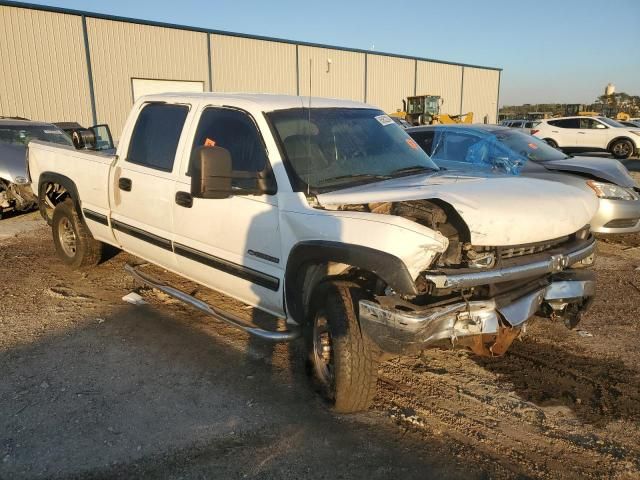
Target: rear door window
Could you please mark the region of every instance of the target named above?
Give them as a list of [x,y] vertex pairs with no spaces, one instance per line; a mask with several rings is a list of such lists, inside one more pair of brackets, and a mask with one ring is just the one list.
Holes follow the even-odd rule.
[[152,103],[146,105],[141,111],[139,115],[131,137],[126,161],[132,163],[167,172],[172,171],[179,141],[189,110],[187,105],[175,105],[160,103]]
[[576,129],[580,128],[580,119],[574,118],[569,119],[564,119],[554,120],[548,121],[548,124],[556,127],[563,128],[567,128]]

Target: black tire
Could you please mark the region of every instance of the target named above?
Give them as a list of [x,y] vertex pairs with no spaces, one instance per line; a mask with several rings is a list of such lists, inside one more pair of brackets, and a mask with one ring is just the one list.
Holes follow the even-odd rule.
[[617,159],[626,159],[630,157],[634,152],[634,144],[630,140],[626,139],[620,139],[615,141],[611,144],[609,148],[609,152]]
[[103,244],[93,238],[83,221],[79,216],[70,198],[56,205],[53,212],[52,223],[53,240],[56,252],[60,259],[67,265],[74,269],[93,266],[97,265],[100,261],[102,256]]
[[[333,407],[337,413],[351,413],[366,410],[370,405],[376,392],[379,358],[378,349],[362,330],[358,318],[358,301],[366,297],[365,292],[355,282],[331,281],[319,285],[313,295],[309,318],[305,325],[305,336],[308,358],[308,368],[318,391]],[[324,347],[326,340],[329,347],[328,354]],[[319,345],[323,346],[320,353]]]
[[558,144],[552,139],[548,138],[544,141],[549,145],[554,148],[558,148]]

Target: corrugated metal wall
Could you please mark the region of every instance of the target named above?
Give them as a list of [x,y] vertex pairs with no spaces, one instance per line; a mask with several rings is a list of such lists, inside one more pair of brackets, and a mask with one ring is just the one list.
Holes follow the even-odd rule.
[[211,52],[213,69],[213,90],[224,92],[251,92],[289,94],[296,95],[297,91],[296,52],[295,45],[278,42],[255,40],[245,38],[211,34]]
[[392,113],[402,108],[402,100],[414,94],[415,82],[415,60],[372,54],[367,54],[367,103],[378,106],[387,113]]
[[133,101],[131,78],[204,81],[208,90],[208,61],[207,34],[182,30],[98,19],[88,18],[87,25],[93,72],[97,117],[100,123],[109,123],[115,136],[119,136]]
[[0,116],[22,116],[41,121],[53,121],[76,120],[87,123],[91,123],[91,111],[87,67],[84,47],[81,17],[26,9],[2,6],[0,12]]
[[361,53],[322,48],[303,46],[298,46],[299,82],[299,95],[309,95],[309,78],[310,66],[313,73],[311,88],[312,96],[339,98],[364,101],[364,71],[365,55]]
[[53,12],[24,7],[0,5],[0,115],[15,115],[50,121],[78,121],[85,125],[91,124],[93,115],[87,53],[90,53],[97,121],[110,123],[115,136],[119,135],[133,101],[132,78],[203,82],[207,91],[211,74],[214,91],[246,91],[308,95],[311,74],[313,95],[366,101],[390,113],[402,108],[402,100],[415,93],[441,95],[444,100],[442,112],[454,114],[473,111],[475,122],[496,121],[500,71],[478,67],[469,67],[319,46],[298,45],[284,41],[242,37],[161,25],[151,25],[86,15],[86,24],[89,50],[85,49],[82,13]]
[[488,123],[496,123],[499,81],[500,71],[468,67],[464,67],[463,93],[462,108],[463,113],[469,112],[473,112],[474,116],[474,123],[484,123],[486,117]]
[[441,108],[441,113],[456,115],[460,113],[462,93],[462,73],[463,69],[461,66],[422,61],[418,61],[417,68],[417,82],[416,91],[418,95],[438,95],[442,97],[443,101]]

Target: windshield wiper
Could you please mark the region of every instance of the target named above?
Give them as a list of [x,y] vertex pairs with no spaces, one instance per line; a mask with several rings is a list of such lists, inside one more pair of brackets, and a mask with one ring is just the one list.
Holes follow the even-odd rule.
[[435,169],[430,167],[419,165],[412,165],[414,166],[410,166],[397,169],[393,171],[389,174],[394,175],[406,173],[408,174],[423,171],[438,171]]
[[320,180],[319,183],[323,184],[338,180],[345,179],[355,179],[353,180],[362,179],[369,179],[382,180],[386,180],[391,178],[391,176],[385,175],[372,174],[368,174],[362,173],[364,174],[349,174],[332,177]]

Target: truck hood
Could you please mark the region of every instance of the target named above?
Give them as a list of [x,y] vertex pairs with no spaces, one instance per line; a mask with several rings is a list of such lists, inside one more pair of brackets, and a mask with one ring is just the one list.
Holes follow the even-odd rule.
[[603,158],[583,156],[578,156],[565,159],[542,162],[537,163],[548,170],[566,172],[579,173],[624,187],[629,188],[635,188],[639,187],[622,163],[617,160]]
[[12,145],[0,143],[0,178],[7,180],[14,183],[17,176],[27,177],[26,164],[26,147],[21,145]]
[[588,224],[598,209],[598,200],[596,196],[586,191],[556,182],[515,177],[485,177],[456,175],[440,172],[435,175],[423,175],[398,178],[344,189],[318,195],[317,199],[321,206],[328,208],[346,205],[433,199],[439,199],[451,205],[466,222],[471,234],[471,243],[478,246],[510,246],[545,241],[571,234]]

